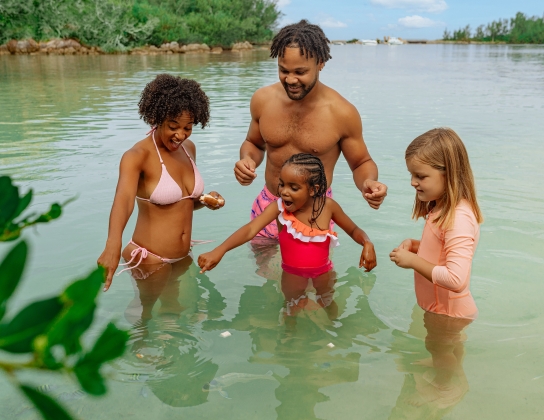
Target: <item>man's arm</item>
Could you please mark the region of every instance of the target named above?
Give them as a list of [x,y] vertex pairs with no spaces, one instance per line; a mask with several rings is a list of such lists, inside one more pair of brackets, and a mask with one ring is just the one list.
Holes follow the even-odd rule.
[[242,144],[240,150],[240,160],[235,164],[234,171],[237,181],[242,185],[246,186],[251,184],[256,177],[255,169],[262,163],[265,153],[265,142],[261,135],[259,125],[259,121],[264,94],[262,89],[258,89],[252,97],[250,104],[251,120],[247,135],[245,140]]
[[352,171],[355,184],[362,193],[364,198],[372,208],[378,209],[387,195],[387,186],[377,181],[378,177],[378,169],[375,163],[372,159],[364,142],[362,134],[362,123],[359,113],[353,105],[347,104],[342,117],[337,119],[345,124],[345,134],[339,143],[342,152]]

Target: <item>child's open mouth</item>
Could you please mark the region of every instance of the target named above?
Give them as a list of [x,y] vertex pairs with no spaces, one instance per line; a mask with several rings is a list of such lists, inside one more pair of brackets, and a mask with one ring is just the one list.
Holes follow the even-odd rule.
[[286,207],[288,207],[292,205],[293,203],[294,202],[284,200],[284,203]]

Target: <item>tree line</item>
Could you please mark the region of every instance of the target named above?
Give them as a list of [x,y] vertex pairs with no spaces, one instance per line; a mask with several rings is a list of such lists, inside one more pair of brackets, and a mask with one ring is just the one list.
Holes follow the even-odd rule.
[[443,40],[462,41],[501,42],[520,44],[544,44],[544,17],[533,16],[529,17],[519,11],[514,18],[508,19],[500,19],[487,24],[478,26],[473,32],[469,25],[454,31],[450,32],[446,29],[443,35]]
[[281,14],[274,0],[1,0],[0,5],[0,43],[4,43],[12,39],[21,39],[32,38],[39,42],[55,38],[73,38],[88,46],[98,46],[107,51],[121,51],[134,47],[149,44],[158,46],[165,42],[176,41],[183,44],[194,43],[205,43],[211,46],[230,47],[234,42],[247,41],[256,43],[270,41]]

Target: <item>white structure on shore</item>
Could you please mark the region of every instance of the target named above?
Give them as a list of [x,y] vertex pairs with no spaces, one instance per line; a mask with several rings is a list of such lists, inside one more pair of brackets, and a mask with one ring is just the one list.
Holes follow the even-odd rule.
[[401,45],[405,43],[400,39],[396,37],[389,37],[389,39],[387,41],[388,45]]
[[367,39],[361,39],[360,42],[361,44],[366,45],[370,45],[374,46],[379,44],[378,43],[377,40]]

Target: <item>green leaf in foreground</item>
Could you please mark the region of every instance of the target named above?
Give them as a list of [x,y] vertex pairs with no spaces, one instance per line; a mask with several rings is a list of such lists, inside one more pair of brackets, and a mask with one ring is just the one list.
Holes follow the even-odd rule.
[[23,393],[27,396],[41,413],[45,420],[72,420],[72,417],[56,402],[50,397],[30,387],[25,385],[21,385],[20,388]]
[[11,178],[8,176],[0,176],[0,230],[4,230],[4,226],[9,222],[15,217],[14,215],[19,205],[19,197],[18,188],[12,184]]
[[12,216],[13,219],[17,218],[23,211],[27,208],[31,201],[33,196],[33,191],[29,190],[26,195],[21,198],[18,204],[18,206],[15,212]]
[[58,344],[63,346],[67,355],[74,354],[82,350],[80,339],[82,334],[89,328],[92,323],[96,306],[95,300],[102,286],[104,277],[104,269],[99,267],[92,272],[85,279],[79,280],[69,285],[61,295],[60,300],[64,303],[65,309],[51,327],[47,333],[46,351]]
[[48,330],[52,322],[59,314],[64,307],[57,297],[56,297],[32,303],[23,309],[7,324],[0,324],[0,349],[15,353],[26,353],[34,351],[33,344],[34,339]]
[[91,351],[84,355],[78,362],[74,368],[74,371],[83,389],[87,392],[93,395],[103,395],[106,391],[104,380],[99,371],[102,364],[110,360],[112,360],[122,355],[129,337],[128,332],[120,330],[113,324],[109,323],[96,342]]
[[28,247],[25,241],[21,241],[12,248],[0,264],[0,320],[2,319],[6,309],[8,299],[9,299],[15,290],[21,278],[24,268],[28,251]]
[[62,214],[62,210],[61,205],[57,204],[59,203],[53,203],[49,211],[39,216],[33,223],[46,223],[50,221],[58,218]]

